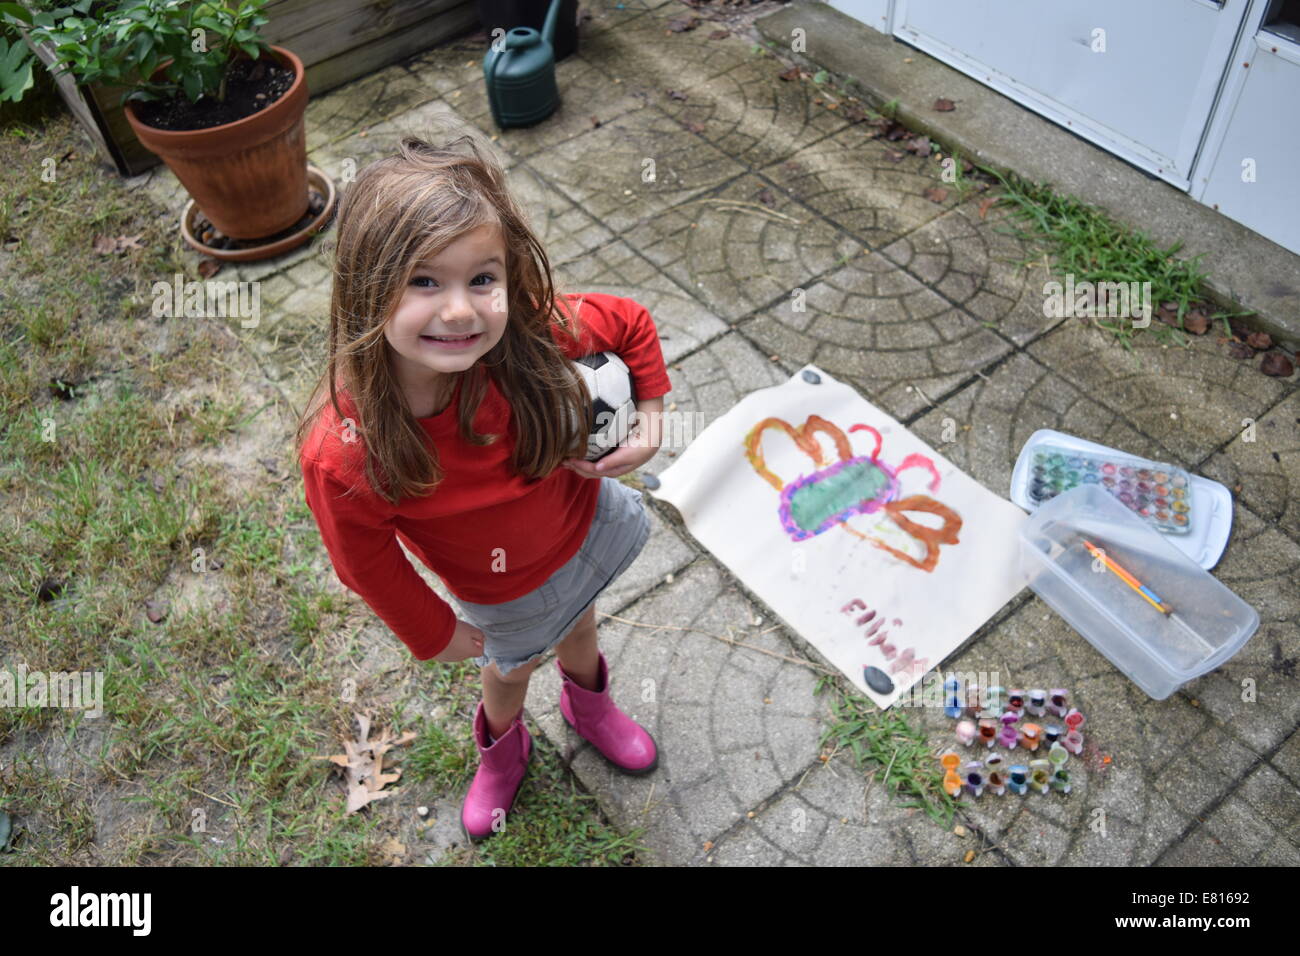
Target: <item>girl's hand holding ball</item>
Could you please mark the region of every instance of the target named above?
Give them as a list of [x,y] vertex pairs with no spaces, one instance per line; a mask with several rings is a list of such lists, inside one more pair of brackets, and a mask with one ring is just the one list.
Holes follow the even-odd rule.
[[587,478],[616,477],[634,470],[653,458],[660,446],[662,431],[663,398],[652,399],[636,402],[637,414],[635,426],[624,443],[595,462],[573,458],[564,460],[563,465]]

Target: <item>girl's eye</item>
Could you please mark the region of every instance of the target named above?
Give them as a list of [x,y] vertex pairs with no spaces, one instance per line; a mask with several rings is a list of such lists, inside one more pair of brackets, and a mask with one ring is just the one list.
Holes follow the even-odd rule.
[[[486,278],[489,283],[495,281],[495,275],[488,273],[481,273],[474,279]],[[432,283],[435,281],[431,277],[425,276],[418,276],[411,279],[412,285],[422,280],[426,280]]]

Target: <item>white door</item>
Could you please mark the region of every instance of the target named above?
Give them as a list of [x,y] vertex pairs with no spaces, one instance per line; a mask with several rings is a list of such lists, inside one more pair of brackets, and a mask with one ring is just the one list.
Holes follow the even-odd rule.
[[1248,5],[1248,0],[895,0],[894,35],[1182,189],[1189,187],[1190,172]]

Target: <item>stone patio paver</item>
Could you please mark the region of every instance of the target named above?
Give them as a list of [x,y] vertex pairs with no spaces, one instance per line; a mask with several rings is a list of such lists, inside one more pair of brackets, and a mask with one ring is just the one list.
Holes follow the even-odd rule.
[[1300,393],[1293,393],[1255,421],[1241,426],[1240,432],[1230,444],[1203,464],[1201,472],[1233,489],[1240,486],[1239,497],[1258,515],[1276,525],[1296,541],[1300,543]]

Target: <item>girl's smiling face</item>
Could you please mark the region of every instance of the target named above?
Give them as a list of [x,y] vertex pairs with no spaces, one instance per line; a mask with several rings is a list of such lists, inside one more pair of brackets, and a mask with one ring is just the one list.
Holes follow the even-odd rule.
[[[398,380],[416,417],[428,417],[445,407],[450,398],[444,375],[467,370],[501,340],[508,320],[505,265],[506,252],[498,226],[482,225],[466,233],[431,259],[416,265],[394,314],[385,327],[385,337],[393,350],[393,365]],[[449,336],[463,341],[438,341]]]

